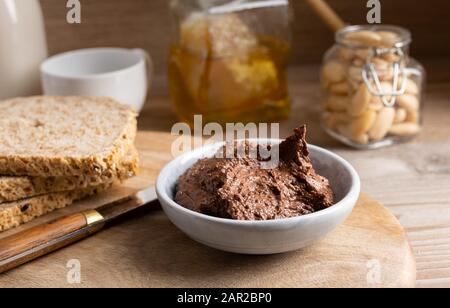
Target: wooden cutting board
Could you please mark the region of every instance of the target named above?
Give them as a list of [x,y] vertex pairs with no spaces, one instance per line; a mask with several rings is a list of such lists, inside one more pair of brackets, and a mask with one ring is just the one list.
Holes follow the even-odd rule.
[[[149,208],[133,215],[126,220],[90,238],[0,276],[0,287],[211,287],[413,287],[415,283],[415,261],[404,231],[394,216],[385,208],[369,197],[362,195],[358,205],[349,219],[339,228],[324,239],[311,247],[300,251],[286,254],[260,257],[235,255],[214,250],[192,241],[174,227],[159,208]],[[115,199],[152,184],[161,168],[172,159],[170,152],[172,137],[166,134],[145,132],[138,135],[137,142],[142,162],[141,175],[109,193],[48,215],[20,228],[1,234],[0,238],[63,215],[100,206],[104,201]],[[67,282],[68,269],[67,265],[70,260],[78,260],[81,265],[81,284],[73,285]]]

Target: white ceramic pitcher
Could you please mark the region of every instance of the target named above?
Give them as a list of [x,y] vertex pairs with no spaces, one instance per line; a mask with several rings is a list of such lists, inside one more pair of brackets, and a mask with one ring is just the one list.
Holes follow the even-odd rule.
[[47,58],[47,48],[45,32],[41,7],[38,0],[0,0],[0,99],[4,99],[19,96],[27,96],[41,93],[39,67],[42,61]]

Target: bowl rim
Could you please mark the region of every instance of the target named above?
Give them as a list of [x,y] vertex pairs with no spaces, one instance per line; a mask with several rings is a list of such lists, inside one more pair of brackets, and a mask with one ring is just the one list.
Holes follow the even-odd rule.
[[[196,212],[186,208],[174,201],[166,192],[167,183],[163,183],[163,178],[168,178],[169,172],[177,166],[180,162],[189,158],[202,158],[204,153],[209,151],[216,147],[224,146],[226,142],[219,142],[210,144],[183,154],[173,160],[164,167],[159,174],[156,181],[156,189],[157,195],[164,209],[164,205],[168,205],[173,209],[184,214],[212,222],[230,225],[249,226],[273,226],[282,223],[300,223],[304,221],[331,215],[348,207],[354,208],[361,192],[361,180],[356,170],[350,163],[340,156],[332,152],[321,147],[309,144],[308,149],[330,156],[334,160],[344,166],[351,176],[352,182],[349,190],[345,196],[339,202],[328,208],[314,213],[296,217],[286,218],[271,220],[236,220],[216,217]],[[279,144],[284,140],[278,139],[247,139],[247,141],[260,143]],[[165,203],[161,202],[161,198]]]

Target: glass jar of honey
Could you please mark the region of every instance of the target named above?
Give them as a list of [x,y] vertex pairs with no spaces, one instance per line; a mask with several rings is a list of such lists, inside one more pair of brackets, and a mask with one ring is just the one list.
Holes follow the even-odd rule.
[[288,0],[265,1],[183,0],[172,0],[171,5],[177,20],[177,40],[172,46],[169,59],[169,86],[175,112],[182,121],[193,124],[194,115],[203,115],[203,122],[214,122],[222,124],[239,122],[246,123],[258,123],[279,120],[288,116],[290,111],[290,100],[288,90],[286,71],[290,54],[290,12]]

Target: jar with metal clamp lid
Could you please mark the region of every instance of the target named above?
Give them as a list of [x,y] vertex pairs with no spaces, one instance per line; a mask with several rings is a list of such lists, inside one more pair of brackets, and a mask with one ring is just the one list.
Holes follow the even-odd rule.
[[400,27],[394,26],[376,25],[378,26],[349,26],[338,32],[336,36],[336,43],[326,54],[321,74],[322,84],[324,91],[324,105],[323,125],[325,129],[331,136],[348,145],[360,149],[374,149],[409,140],[420,133],[422,121],[423,94],[426,76],[425,71],[421,64],[409,56],[409,48],[412,41],[410,32]]

